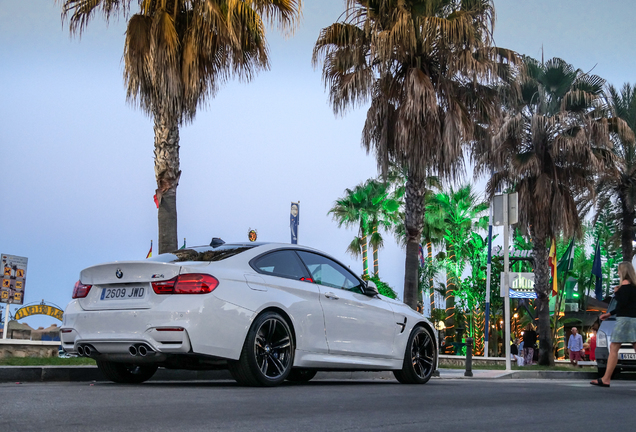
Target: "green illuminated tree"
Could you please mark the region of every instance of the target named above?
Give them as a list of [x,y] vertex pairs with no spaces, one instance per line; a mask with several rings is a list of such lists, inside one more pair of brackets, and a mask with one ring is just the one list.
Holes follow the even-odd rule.
[[446,296],[446,333],[447,343],[451,342],[455,335],[455,317],[456,313],[455,302],[456,291],[462,291],[462,276],[470,255],[476,246],[473,242],[472,232],[485,229],[488,223],[488,218],[483,214],[489,209],[489,203],[482,200],[473,190],[472,185],[467,184],[456,190],[450,186],[448,193],[440,193],[434,196],[426,208],[427,213],[433,215],[443,221],[445,229],[444,240],[446,251],[446,269],[447,273]]

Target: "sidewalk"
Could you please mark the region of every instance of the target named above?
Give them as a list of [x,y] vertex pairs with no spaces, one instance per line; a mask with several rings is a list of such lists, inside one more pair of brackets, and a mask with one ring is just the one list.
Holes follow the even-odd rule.
[[448,369],[442,368],[438,370],[442,379],[593,379],[597,377],[596,371],[581,371],[573,369],[572,371],[540,370],[514,370],[510,371],[500,370],[472,370],[473,376],[469,377],[464,376],[465,369]]
[[[79,382],[106,381],[99,371],[96,366],[1,366],[0,371],[0,383],[13,382]],[[596,372],[575,371],[535,371],[473,370],[473,377],[464,377],[465,369],[449,369],[443,368],[438,370],[439,376],[432,379],[466,379],[479,380],[512,379],[592,379],[597,377]],[[196,371],[159,369],[151,381],[204,381],[233,380],[228,371]],[[313,380],[395,380],[393,373],[386,372],[319,372]]]

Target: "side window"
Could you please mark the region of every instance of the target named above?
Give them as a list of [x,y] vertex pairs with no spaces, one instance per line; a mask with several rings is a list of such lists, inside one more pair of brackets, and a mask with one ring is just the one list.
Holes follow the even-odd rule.
[[309,270],[315,283],[329,287],[348,290],[362,294],[361,282],[347,269],[338,263],[321,255],[304,251],[297,251],[302,260]]
[[257,258],[251,263],[253,268],[261,273],[300,280],[302,278],[307,276],[306,272],[294,251],[288,250],[282,250],[273,252]]

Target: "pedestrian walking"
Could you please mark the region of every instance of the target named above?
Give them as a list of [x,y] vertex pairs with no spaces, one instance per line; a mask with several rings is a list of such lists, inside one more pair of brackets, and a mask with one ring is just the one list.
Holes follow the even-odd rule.
[[524,331],[523,337],[524,351],[524,365],[532,365],[534,361],[534,348],[537,338],[537,334],[534,329],[532,324],[530,322],[526,327]]
[[583,348],[583,343],[582,336],[578,333],[578,329],[576,327],[572,327],[570,336],[568,342],[567,351],[568,349],[569,358],[572,365],[576,366],[581,359],[581,356]]
[[[607,363],[606,371],[603,377],[591,381],[592,385],[604,387],[610,387],[610,381],[618,360],[618,351],[623,343],[631,343],[636,351],[636,273],[630,262],[621,262],[618,267],[619,278],[621,282],[620,285],[614,288],[617,306],[613,314],[616,314],[616,325],[612,333],[610,348]],[[608,313],[601,314],[600,319],[604,321],[612,314]]]

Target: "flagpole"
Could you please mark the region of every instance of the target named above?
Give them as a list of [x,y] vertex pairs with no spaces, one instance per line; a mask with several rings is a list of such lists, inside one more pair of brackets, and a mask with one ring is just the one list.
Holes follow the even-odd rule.
[[484,357],[489,357],[489,333],[490,301],[491,268],[492,254],[492,231],[493,211],[492,204],[490,204],[489,213],[488,239],[487,258],[487,270],[486,291],[485,310],[484,345]]
[[5,309],[4,326],[3,335],[2,339],[7,339],[8,330],[9,316],[9,308],[10,304],[9,301],[7,301]]
[[511,364],[510,323],[510,311],[509,288],[509,217],[509,194],[503,194],[503,203],[504,243],[504,306],[505,328],[505,361],[506,371],[511,371]]

